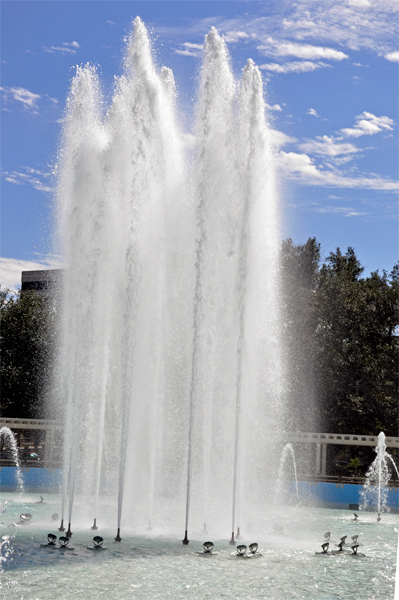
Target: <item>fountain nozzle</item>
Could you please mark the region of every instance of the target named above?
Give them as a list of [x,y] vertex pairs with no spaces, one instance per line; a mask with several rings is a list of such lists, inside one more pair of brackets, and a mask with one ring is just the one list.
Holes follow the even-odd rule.
[[183,540],[182,541],[183,545],[188,545],[189,543],[188,536],[187,538],[187,533],[188,533],[186,529],[185,531],[185,536]]
[[232,535],[229,543],[231,545],[236,545],[236,543],[234,537],[234,531],[232,531]]
[[120,536],[120,528],[118,528],[117,532],[117,536],[113,539],[117,542],[121,542],[122,538]]
[[60,528],[58,530],[62,532],[66,531],[65,530],[64,526],[63,525],[64,522],[62,518]]
[[69,538],[73,537],[72,536],[71,525],[71,523],[68,524],[68,529],[66,533],[66,537]]
[[98,528],[96,525],[96,518],[94,518],[94,522],[92,527],[90,528],[93,530],[97,530]]

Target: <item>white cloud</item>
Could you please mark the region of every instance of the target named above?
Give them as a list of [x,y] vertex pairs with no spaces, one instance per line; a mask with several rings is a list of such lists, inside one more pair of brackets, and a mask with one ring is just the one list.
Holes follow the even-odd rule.
[[[167,33],[181,40],[189,35],[194,39],[202,39],[212,26],[223,32],[245,32],[249,37],[245,40],[249,44],[261,40],[273,39],[287,41],[303,46],[315,44],[315,47],[334,49],[349,54],[348,50],[364,50],[382,56],[397,50],[397,29],[398,7],[397,0],[322,0],[301,0],[294,2],[276,2],[258,2],[258,9],[230,18],[215,16],[197,19],[185,23],[184,31],[177,27],[162,27],[163,34]],[[271,11],[270,4],[274,7]]]
[[176,49],[174,52],[179,55],[193,57],[199,57],[201,53],[190,50],[180,50]]
[[31,167],[20,167],[25,172],[17,171],[8,172],[3,170],[2,175],[7,182],[16,185],[30,185],[39,191],[46,192],[52,192],[53,188],[49,185],[48,180],[52,174],[48,173],[45,173],[39,170],[32,169]]
[[3,101],[6,105],[11,99],[21,104],[27,110],[34,112],[36,112],[38,108],[37,102],[41,99],[41,96],[21,87],[1,87],[0,89],[3,93]]
[[289,62],[284,64],[272,63],[267,63],[259,66],[260,69],[282,74],[293,73],[298,73],[311,72],[323,67],[330,67],[331,65],[320,62],[301,61],[302,62]]
[[249,38],[248,34],[244,32],[240,31],[230,31],[223,35],[224,40],[228,43],[235,43],[241,40]]
[[273,129],[270,130],[271,141],[274,146],[281,147],[285,146],[285,145],[294,143],[297,141],[296,138],[290,136],[280,131]]
[[325,135],[323,136],[319,136],[314,140],[309,140],[300,144],[299,148],[306,153],[324,155],[330,157],[335,157],[341,155],[345,155],[356,154],[362,150],[350,143],[338,143],[331,137]]
[[278,104],[276,104],[272,106],[266,103],[266,107],[268,110],[275,111],[282,111],[282,109],[280,105]]
[[315,46],[308,44],[302,44],[291,42],[276,40],[270,37],[268,37],[265,44],[258,46],[258,50],[262,53],[269,56],[278,57],[292,56],[303,59],[314,60],[318,60],[322,59],[327,60],[336,60],[340,61],[349,57],[344,53],[328,47]]
[[187,48],[192,49],[203,50],[203,44],[194,44],[196,43],[185,42],[183,45]]
[[315,212],[330,214],[337,214],[346,217],[361,216],[365,216],[370,213],[365,212],[361,212],[352,207],[324,206],[322,207],[314,208]]
[[394,51],[385,55],[385,56],[383,57],[392,62],[399,62],[399,51]]
[[71,41],[73,42],[62,42],[62,46],[54,46],[48,47],[44,46],[43,48],[46,52],[56,54],[76,54],[76,49],[80,48],[79,42],[75,41]]
[[56,268],[61,268],[60,261],[56,258],[51,258],[44,262],[25,260],[10,258],[0,258],[0,285],[11,289],[15,291],[21,286],[21,275],[22,271],[37,270],[46,270]]
[[184,42],[182,45],[184,49],[183,50],[179,49],[175,49],[175,53],[183,56],[198,57],[202,55],[203,48],[203,44],[199,44],[187,42]]
[[370,7],[371,5],[370,1],[368,0],[348,0],[348,4],[352,6],[361,7]]
[[319,117],[319,116],[316,110],[312,108],[310,108],[309,110],[308,108],[307,114],[317,117]]
[[286,178],[296,181],[305,185],[314,185],[327,187],[369,189],[393,192],[399,190],[399,182],[375,176],[376,177],[365,176],[359,175],[358,177],[346,176],[334,169],[321,169],[316,166],[307,154],[299,154],[291,152],[287,153],[281,151],[277,158],[277,165],[283,172]]
[[357,116],[355,126],[352,128],[344,128],[340,130],[348,137],[359,137],[365,135],[373,135],[382,131],[383,130],[388,130],[392,131],[395,124],[394,120],[386,116],[378,117],[366,111],[365,110],[362,114]]
[[116,23],[110,20],[108,20],[105,22],[111,26],[111,27],[115,25],[116,25]]

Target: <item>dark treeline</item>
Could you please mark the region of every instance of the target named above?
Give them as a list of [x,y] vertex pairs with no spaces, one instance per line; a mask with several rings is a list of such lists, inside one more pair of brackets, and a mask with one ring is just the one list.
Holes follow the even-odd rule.
[[53,304],[34,291],[28,290],[15,294],[6,289],[0,289],[0,311],[1,319],[0,342],[1,376],[1,413],[2,417],[19,418],[46,418],[45,400],[50,372],[53,361],[56,333],[56,312]]
[[[314,238],[301,245],[296,245],[289,239],[282,243],[281,271],[283,285],[282,302],[286,367],[286,381],[285,390],[290,408],[285,417],[285,429],[290,430],[369,434],[374,435],[383,430],[387,435],[398,436],[398,382],[397,375],[399,339],[396,335],[399,322],[398,294],[399,290],[399,265],[395,266],[390,274],[375,272],[367,277],[361,276],[364,270],[351,247],[344,254],[338,249],[322,262],[319,245]],[[55,305],[33,291],[26,291],[12,296],[8,290],[1,290],[1,326],[1,413],[3,417],[45,418],[46,383],[49,379],[57,337]]]
[[344,254],[338,249],[321,262],[320,245],[313,237],[303,245],[296,245],[289,239],[282,243],[283,307],[284,331],[287,361],[287,391],[291,409],[286,419],[288,429],[340,433],[353,433],[375,435],[382,431],[387,435],[398,436],[398,355],[399,295],[399,263],[388,273],[375,271],[367,277],[361,277],[364,270],[351,247]]

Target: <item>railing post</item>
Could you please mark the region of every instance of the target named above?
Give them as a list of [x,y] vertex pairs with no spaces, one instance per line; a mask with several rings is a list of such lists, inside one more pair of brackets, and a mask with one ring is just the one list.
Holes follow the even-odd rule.
[[321,446],[321,474],[324,478],[326,475],[326,459],[327,449],[327,445],[326,443],[322,443]]

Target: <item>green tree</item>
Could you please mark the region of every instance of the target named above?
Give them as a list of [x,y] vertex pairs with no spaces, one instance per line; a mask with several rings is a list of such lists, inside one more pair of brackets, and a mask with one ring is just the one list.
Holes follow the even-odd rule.
[[316,302],[317,322],[316,338],[317,372],[317,395],[319,404],[320,428],[325,431],[378,434],[380,430],[391,435],[397,435],[398,430],[397,383],[396,367],[398,358],[398,338],[394,335],[398,322],[398,269],[396,265],[390,276],[376,272],[361,280],[363,269],[352,248],[348,248],[344,256],[339,249],[330,254],[320,271]]
[[34,291],[26,291],[15,294],[3,288],[0,292],[0,308],[1,324],[0,347],[1,369],[1,414],[5,417],[28,418],[44,418],[44,400],[46,385],[51,367],[54,344],[54,325],[55,315],[49,303]]

